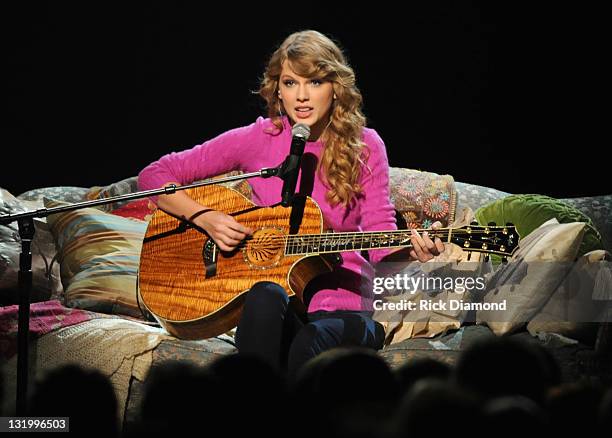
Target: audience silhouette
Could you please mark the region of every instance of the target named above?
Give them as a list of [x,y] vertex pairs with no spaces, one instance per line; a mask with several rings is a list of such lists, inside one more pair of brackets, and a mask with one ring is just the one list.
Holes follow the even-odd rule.
[[[52,370],[35,383],[30,401],[28,415],[70,417],[70,432],[101,434],[105,437],[186,434],[194,428],[246,428],[252,435],[305,437],[314,435],[387,438],[416,436],[420,433],[474,434],[480,432],[516,435],[527,430],[536,433],[559,434],[577,425],[584,433],[612,430],[612,389],[593,381],[562,382],[560,368],[552,355],[538,344],[507,338],[491,338],[473,345],[461,353],[454,367],[431,358],[415,359],[393,370],[381,356],[371,350],[345,347],[329,350],[309,361],[291,381],[257,357],[240,354],[221,356],[205,367],[188,362],[169,361],[152,368],[146,380],[137,420],[121,428],[119,424],[118,402],[109,378],[97,371],[70,364]],[[0,382],[0,402],[5,394]]]
[[75,364],[68,364],[49,371],[43,378],[36,382],[35,389],[29,403],[28,416],[37,417],[69,417],[69,431],[89,435],[93,430],[101,436],[110,437],[119,437],[120,429],[118,419],[118,402],[113,388],[109,379],[99,371],[85,368]]

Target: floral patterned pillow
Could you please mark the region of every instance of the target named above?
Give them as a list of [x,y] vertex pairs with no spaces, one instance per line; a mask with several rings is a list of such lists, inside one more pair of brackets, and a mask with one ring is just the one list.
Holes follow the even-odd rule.
[[454,180],[451,175],[442,175],[410,169],[390,167],[390,194],[391,200],[397,212],[398,228],[429,228],[435,221],[440,221],[444,227],[453,222],[455,217],[457,199]]

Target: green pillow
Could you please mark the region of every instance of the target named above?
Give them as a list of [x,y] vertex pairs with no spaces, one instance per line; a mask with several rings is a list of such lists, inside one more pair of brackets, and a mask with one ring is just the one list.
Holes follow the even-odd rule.
[[585,233],[578,255],[579,256],[596,249],[602,249],[603,245],[600,234],[594,226],[592,220],[578,209],[557,199],[543,195],[535,194],[519,194],[508,196],[490,203],[480,208],[474,213],[479,224],[484,225],[494,221],[497,225],[504,225],[509,222],[514,224],[522,239],[543,223],[550,219],[555,218],[561,223],[578,222],[586,222]]

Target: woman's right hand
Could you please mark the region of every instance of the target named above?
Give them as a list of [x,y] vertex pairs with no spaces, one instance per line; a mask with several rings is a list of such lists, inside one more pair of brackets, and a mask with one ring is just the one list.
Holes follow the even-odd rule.
[[253,233],[253,230],[244,226],[235,220],[232,216],[216,210],[210,210],[193,219],[194,224],[204,229],[215,242],[222,251],[232,252],[240,242]]

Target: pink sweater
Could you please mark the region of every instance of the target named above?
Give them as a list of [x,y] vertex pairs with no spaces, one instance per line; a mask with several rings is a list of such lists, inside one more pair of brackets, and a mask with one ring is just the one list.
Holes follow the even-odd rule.
[[[291,141],[291,127],[286,117],[283,121],[284,128],[280,134],[270,120],[260,117],[251,125],[228,131],[211,140],[184,151],[167,154],[140,171],[138,182],[140,190],[159,188],[169,181],[176,181],[183,185],[233,170],[252,172],[265,167],[275,167],[285,159],[289,152]],[[324,199],[327,189],[316,173],[311,197],[319,204],[327,224],[338,232],[396,230],[394,210],[389,198],[389,173],[385,145],[374,129],[363,128],[363,140],[369,148],[368,169],[362,169],[360,182],[363,188],[363,194],[354,207],[347,209],[340,205],[333,207]],[[360,294],[341,287],[319,290],[309,303],[308,311],[369,310],[364,305]],[[280,178],[273,177],[266,179],[253,177],[249,180],[253,193],[253,202],[262,206],[270,205],[280,202],[282,183]],[[359,252],[342,252],[342,267],[363,276],[372,269]],[[318,142],[307,142],[302,161],[303,166],[308,156],[320,158],[323,144]],[[370,260],[374,264],[388,254],[389,250],[370,250]],[[301,174],[296,185],[300,189]]]

